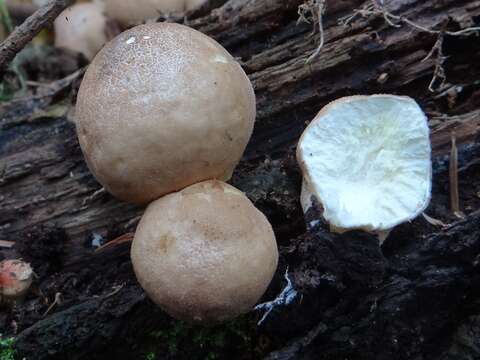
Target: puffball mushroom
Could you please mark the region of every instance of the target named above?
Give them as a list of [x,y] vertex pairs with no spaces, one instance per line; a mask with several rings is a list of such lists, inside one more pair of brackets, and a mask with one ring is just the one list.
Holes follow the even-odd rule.
[[72,50],[83,54],[90,61],[107,41],[107,20],[103,12],[102,6],[98,3],[78,3],[68,8],[61,13],[54,22],[55,38],[55,46]]
[[123,33],[106,45],[95,58],[86,72],[79,91],[76,110],[76,122],[79,141],[89,168],[98,180],[107,190],[120,199],[136,203],[145,203],[198,182],[210,179],[229,179],[243,152],[251,135],[255,118],[255,96],[250,81],[240,66],[227,51],[211,38],[197,31],[182,25],[165,23],[154,23],[135,27]]
[[207,0],[138,0],[134,1],[130,0],[105,0],[107,15],[125,25],[134,24],[146,21],[146,20],[158,18],[161,14],[178,13],[196,9],[203,5]]
[[388,95],[346,97],[335,101],[324,107],[309,125],[301,137],[297,150],[297,156],[304,178],[301,201],[305,213],[311,205],[312,196],[323,207],[323,216],[330,224],[332,230],[340,232],[353,229],[361,229],[374,233],[385,234],[396,225],[411,220],[424,211],[430,201],[432,176],[431,151],[427,118],[415,101],[409,97]]
[[0,303],[4,303],[13,305],[23,300],[23,299],[28,292],[33,280],[33,272],[29,264],[19,260],[5,260],[0,263]]
[[155,201],[149,205],[139,224],[132,244],[131,257],[137,279],[150,298],[173,317],[190,322],[203,323],[214,323],[226,320],[250,311],[265,291],[270,282],[277,267],[278,253],[274,234],[271,226],[263,214],[255,208],[248,198],[242,192],[227,184],[216,180],[198,183],[179,192],[168,195]]

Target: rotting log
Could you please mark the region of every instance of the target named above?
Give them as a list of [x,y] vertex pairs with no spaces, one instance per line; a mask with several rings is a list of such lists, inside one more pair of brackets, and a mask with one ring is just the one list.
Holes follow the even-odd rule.
[[[297,24],[299,0],[233,0],[203,16],[185,23],[216,38],[242,62],[256,90],[258,116],[253,138],[232,182],[246,192],[273,223],[281,249],[281,266],[265,300],[274,296],[283,287],[282,275],[288,263],[294,283],[301,295],[293,305],[274,311],[258,332],[274,340],[268,350],[272,359],[306,358],[319,359],[429,359],[478,358],[474,345],[461,347],[460,330],[478,325],[478,256],[480,249],[479,219],[480,155],[478,144],[480,113],[480,42],[474,34],[468,37],[445,36],[444,48],[447,85],[437,94],[427,90],[435,67],[435,57],[423,61],[437,41],[437,35],[418,31],[406,25],[396,28],[387,24],[382,16],[358,17],[347,26],[338,24],[338,19],[350,15],[365,3],[353,0],[329,1],[324,21],[326,43],[319,56],[308,65],[304,63],[318,45],[318,34],[311,35],[312,24]],[[30,300],[30,309],[0,316],[0,322],[11,334],[18,330],[17,350],[28,358],[91,359],[116,355],[128,358],[128,347],[135,342],[142,328],[162,327],[168,320],[145,298],[133,279],[126,243],[99,253],[94,252],[92,240],[100,235],[106,242],[134,229],[143,208],[119,202],[102,191],[85,166],[70,117],[51,117],[48,110],[78,87],[78,79],[72,77],[36,97],[0,105],[0,239],[17,242],[15,249],[3,251],[4,256],[21,255],[40,268],[46,261],[53,264],[41,269],[37,295]],[[429,114],[435,158],[433,200],[427,214],[453,226],[441,230],[420,218],[395,230],[380,251],[374,238],[362,233],[331,235],[322,227],[306,230],[298,201],[301,178],[294,160],[294,146],[305,126],[322,106],[339,96],[356,94],[391,93],[413,96]],[[392,13],[405,16],[423,26],[439,30],[448,17],[448,29],[455,30],[480,24],[480,0],[393,0],[385,2]],[[460,203],[467,216],[463,221],[455,218],[449,210],[448,156],[452,131],[460,148]],[[43,316],[58,291],[64,299]]]

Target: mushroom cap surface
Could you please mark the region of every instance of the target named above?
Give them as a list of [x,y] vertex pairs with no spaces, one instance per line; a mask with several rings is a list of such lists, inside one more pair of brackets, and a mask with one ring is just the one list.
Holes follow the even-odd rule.
[[122,200],[138,203],[145,203],[203,180],[214,179],[228,180],[243,153],[252,133],[255,117],[255,97],[251,83],[240,66],[227,51],[211,38],[193,29],[178,24],[156,23],[136,27],[121,34],[109,43],[99,52],[86,72],[78,94],[75,120],[80,144],[90,169],[100,183],[111,193]]
[[190,322],[205,323],[214,323],[226,320],[250,311],[264,293],[272,278],[277,267],[278,253],[274,234],[270,224],[264,215],[257,209],[243,193],[228,184],[215,180],[195,184],[179,192],[168,195],[153,202],[149,205],[137,229],[131,251],[131,257],[137,279],[150,298],[173,317]]
[[107,14],[110,17],[117,20],[125,25],[139,23],[151,19],[158,18],[161,14],[178,13],[198,8],[206,2],[206,0],[134,0],[105,0]]
[[88,60],[92,59],[107,41],[107,20],[103,13],[102,5],[95,3],[78,3],[64,10],[54,21],[55,37],[55,46],[72,50],[83,54]]
[[323,215],[333,229],[340,231],[359,229],[379,233],[386,231],[403,222],[410,221],[424,211],[430,201],[432,176],[431,159],[431,149],[427,118],[416,102],[409,97],[389,95],[372,95],[345,97],[333,102],[323,108],[303,133],[297,148],[297,156],[304,178],[302,194],[302,204],[305,212],[310,205],[310,196],[314,196],[323,208]]

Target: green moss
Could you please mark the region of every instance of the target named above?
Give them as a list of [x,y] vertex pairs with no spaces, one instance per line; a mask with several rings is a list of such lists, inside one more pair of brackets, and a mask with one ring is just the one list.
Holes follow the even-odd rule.
[[155,353],[151,352],[150,352],[145,356],[145,360],[155,360],[156,358],[156,357]]
[[159,351],[167,352],[170,356],[174,356],[180,358],[187,358],[193,360],[215,360],[227,357],[229,353],[241,353],[246,355],[251,354],[254,350],[254,346],[251,334],[254,328],[253,324],[246,318],[241,318],[218,326],[210,327],[195,326],[187,323],[176,321],[172,321],[171,325],[164,329],[154,331],[149,334],[151,340],[150,344],[157,344]]
[[15,351],[13,347],[14,339],[12,338],[5,338],[0,337],[0,360],[15,360]]

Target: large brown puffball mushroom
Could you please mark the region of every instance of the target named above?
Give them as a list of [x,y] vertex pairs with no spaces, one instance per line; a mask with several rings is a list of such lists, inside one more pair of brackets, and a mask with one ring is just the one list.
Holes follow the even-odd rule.
[[136,24],[151,19],[158,18],[161,14],[180,13],[198,8],[206,2],[206,0],[138,0],[134,1],[130,0],[105,0],[107,15],[125,25],[132,24]]
[[97,3],[79,3],[68,8],[61,13],[54,22],[55,38],[55,46],[72,50],[83,54],[90,61],[107,41],[107,19],[103,13],[103,9],[101,5]]
[[214,179],[228,180],[241,156],[251,135],[255,118],[255,97],[250,81],[240,66],[227,51],[211,38],[193,29],[178,24],[156,23],[136,27],[121,34],[105,46],[94,59],[86,73],[79,91],[76,112],[76,122],[79,141],[90,169],[99,181],[109,192],[123,200],[138,203],[145,203],[203,180]]
[[173,317],[190,322],[205,323],[220,322],[250,311],[263,294],[270,282],[276,269],[278,258],[277,246],[272,228],[265,216],[257,210],[244,194],[228,184],[215,180],[195,184],[179,192],[168,195],[150,204],[138,226],[131,250],[132,263],[138,280],[150,298]]

